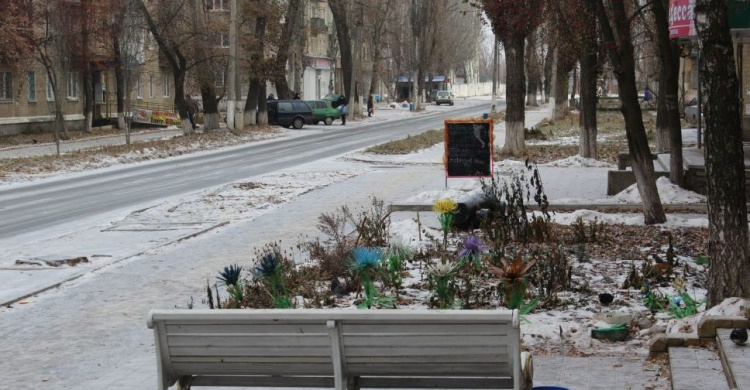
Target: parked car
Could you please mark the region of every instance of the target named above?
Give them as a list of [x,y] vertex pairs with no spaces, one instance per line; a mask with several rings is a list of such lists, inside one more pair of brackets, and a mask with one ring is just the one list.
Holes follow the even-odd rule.
[[330,93],[321,98],[324,100],[330,101],[333,108],[337,108],[338,104],[336,103],[340,96],[339,94],[331,93]]
[[339,110],[332,107],[332,101],[328,100],[315,100],[306,102],[312,107],[314,118],[313,124],[318,124],[321,120],[327,125],[331,125],[334,120],[340,118],[341,114]]
[[435,104],[438,105],[445,104],[454,105],[454,97],[451,91],[444,90],[442,91],[438,91],[435,96]]
[[293,126],[296,130],[302,128],[304,124],[312,124],[315,120],[311,106],[306,101],[296,100],[273,100],[268,102],[268,116],[269,124],[287,127]]

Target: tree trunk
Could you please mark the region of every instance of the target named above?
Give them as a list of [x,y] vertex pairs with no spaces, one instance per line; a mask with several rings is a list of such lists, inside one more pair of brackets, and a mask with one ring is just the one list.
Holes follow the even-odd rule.
[[[679,87],[678,77],[679,69],[679,49],[676,42],[669,39],[669,31],[667,10],[669,5],[667,0],[661,0],[654,3],[653,10],[656,22],[661,62],[661,68],[659,88],[659,105],[664,100],[664,106],[669,137],[669,142],[664,144],[670,149],[670,180],[680,186],[684,186],[682,139],[678,95]],[[659,123],[659,113],[657,113],[657,128]]]
[[591,45],[592,42],[584,42],[583,55],[581,60],[580,83],[580,112],[579,117],[580,139],[580,154],[582,157],[598,159],[597,144],[597,132],[598,132],[596,115],[597,111],[597,94],[596,94],[598,74],[598,68],[597,47]]
[[553,71],[554,60],[555,52],[555,48],[553,45],[548,51],[545,59],[544,70],[544,85],[545,103],[549,103],[550,93],[552,89]]
[[570,96],[569,101],[570,102],[575,106],[576,102],[576,98],[578,81],[578,74],[576,66],[574,65],[572,69],[572,78],[573,76],[572,84],[570,92]]
[[250,81],[248,91],[246,103],[244,111],[244,123],[248,125],[257,125],[257,119],[256,117],[259,98],[259,94],[265,94],[265,91],[260,89],[260,81],[256,78],[252,78]]
[[122,60],[118,55],[119,60],[116,64],[115,69],[116,93],[117,116],[118,128],[121,131],[126,131],[125,105],[125,95],[126,91],[125,72],[123,68]]
[[[295,30],[299,29],[299,22],[305,8],[301,6],[301,0],[290,0],[287,6],[285,21],[280,38],[278,50],[275,60],[276,64],[276,69],[283,69],[284,71],[280,73],[276,73],[273,80],[276,86],[277,94],[279,99],[291,99],[293,96],[288,84],[286,73],[286,66],[288,61],[290,45],[294,39]],[[292,67],[297,66],[293,62]]]
[[509,39],[504,39],[503,44],[506,60],[506,116],[505,120],[506,126],[505,142],[503,148],[503,153],[514,156],[521,156],[525,151],[525,136],[524,131],[525,113],[524,98],[525,86],[524,63],[524,38],[515,36]]
[[329,0],[329,5],[333,15],[339,46],[341,61],[341,66],[343,75],[344,89],[349,95],[350,104],[355,97],[351,94],[354,90],[353,79],[353,69],[354,63],[352,55],[351,38],[349,27],[347,20],[347,0]]
[[526,105],[537,107],[538,106],[537,95],[539,76],[539,70],[538,57],[536,48],[537,40],[537,30],[533,28],[527,39],[526,63],[528,79],[526,101]]
[[93,76],[91,72],[90,68],[87,63],[85,68],[89,70],[83,72],[84,103],[84,113],[85,119],[84,126],[84,131],[91,134],[93,122],[94,100],[95,99],[94,95]]
[[[595,10],[604,39],[604,44],[608,51],[620,91],[621,108],[625,122],[629,151],[633,161],[633,169],[642,202],[645,224],[665,223],[666,217],[659,196],[655,181],[654,167],[643,122],[636,85],[634,51],[631,39],[630,18],[619,18],[614,20],[617,36],[610,24],[602,0],[589,0],[594,4]],[[614,0],[609,3],[615,15],[627,15],[624,0]]]
[[[265,94],[265,88],[260,88],[258,95],[258,116],[257,125],[269,125],[268,117],[267,102],[267,97]],[[266,84],[265,80],[259,80],[259,85],[263,86],[267,85]]]
[[657,100],[657,108],[655,142],[655,150],[659,153],[663,153],[670,150],[670,138],[668,122],[668,114],[665,93],[666,95],[666,90],[664,87],[666,83],[666,72],[665,65],[662,59],[659,75],[659,88]]
[[703,57],[699,64],[705,108],[706,125],[705,138],[705,153],[709,231],[709,255],[711,260],[708,281],[708,308],[720,303],[727,297],[737,297],[750,298],[750,251],[748,245],[748,225],[745,188],[745,172],[742,136],[739,82],[735,70],[734,54],[728,21],[727,2],[720,0],[697,0],[695,8],[695,24],[701,44]]
[[554,119],[556,120],[565,117],[568,113],[568,98],[570,69],[567,69],[562,58],[558,55],[556,67],[555,86],[553,93],[554,93],[555,104],[554,111]]
[[185,80],[185,72],[180,69],[184,69],[184,67],[173,68],[174,87],[175,91],[174,104],[178,111],[181,121],[184,135],[194,134],[193,126],[189,119],[188,110],[185,101],[185,92],[184,88]]

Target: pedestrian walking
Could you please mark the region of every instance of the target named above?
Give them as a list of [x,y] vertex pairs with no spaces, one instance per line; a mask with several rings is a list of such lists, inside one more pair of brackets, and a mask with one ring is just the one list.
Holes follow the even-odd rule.
[[301,96],[300,96],[299,92],[295,92],[293,98],[293,100],[301,100]]
[[341,113],[342,126],[346,124],[346,117],[348,114],[348,101],[344,95],[340,95],[336,102],[338,108]]
[[368,96],[370,97],[367,97],[367,116],[370,117],[375,113],[375,104],[372,100],[372,95]]
[[267,100],[275,100],[275,98],[274,94],[269,94],[267,98]]
[[195,119],[195,114],[197,113],[198,109],[198,105],[196,101],[192,98],[190,94],[187,94],[185,99],[185,103],[187,108],[189,119],[191,123],[193,129],[197,129],[197,125]]

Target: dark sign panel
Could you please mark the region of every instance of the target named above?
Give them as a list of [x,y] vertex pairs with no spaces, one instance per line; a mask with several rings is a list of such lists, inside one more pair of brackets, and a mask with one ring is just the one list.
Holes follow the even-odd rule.
[[493,123],[491,119],[446,119],[444,133],[445,147],[444,162],[447,177],[482,177],[491,176],[492,172],[493,152]]

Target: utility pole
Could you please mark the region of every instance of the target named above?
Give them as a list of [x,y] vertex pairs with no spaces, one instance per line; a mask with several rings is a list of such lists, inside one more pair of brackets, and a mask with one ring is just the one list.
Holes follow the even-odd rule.
[[229,74],[228,81],[227,118],[226,120],[228,129],[233,129],[237,128],[235,120],[236,114],[236,106],[237,96],[236,92],[237,66],[237,28],[237,0],[231,0],[230,7],[229,45]]

